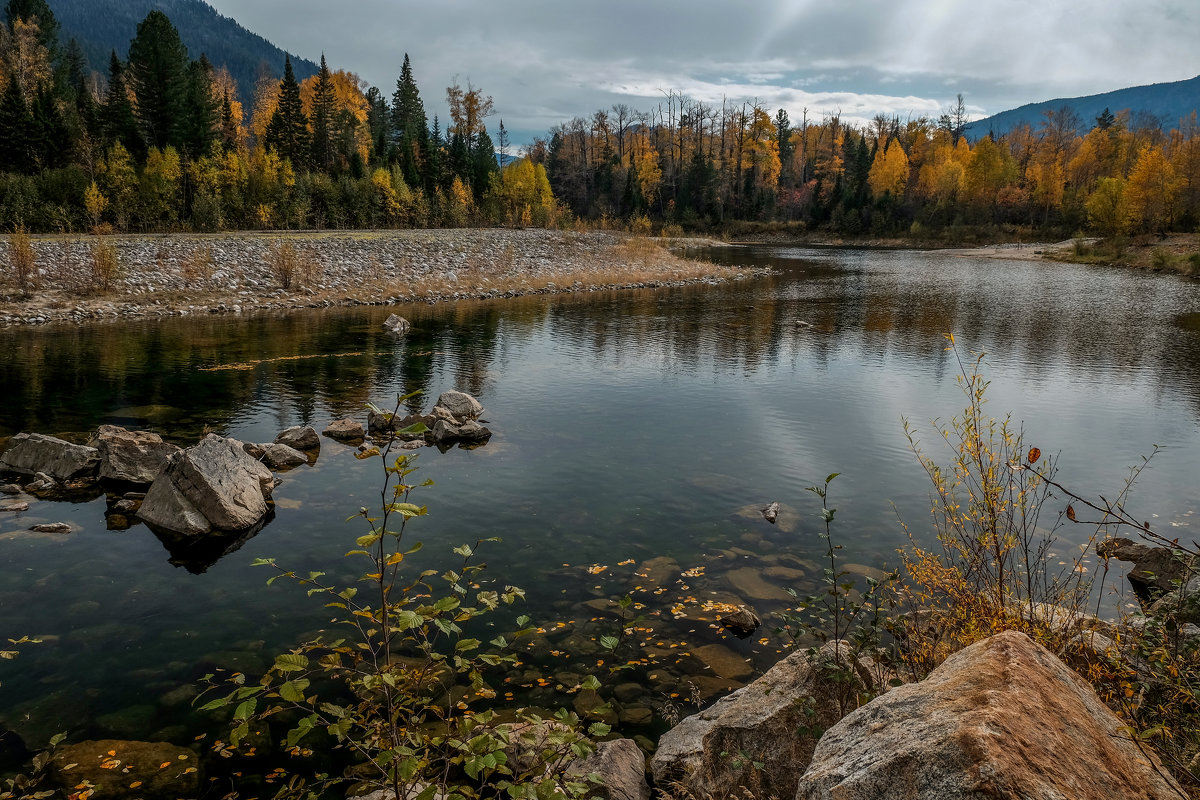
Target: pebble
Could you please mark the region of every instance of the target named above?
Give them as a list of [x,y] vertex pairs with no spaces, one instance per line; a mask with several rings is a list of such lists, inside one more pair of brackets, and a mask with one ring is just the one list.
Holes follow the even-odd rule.
[[[608,232],[579,233],[543,230],[445,229],[390,231],[365,235],[291,234],[287,238],[319,265],[321,273],[310,287],[300,287],[289,293],[277,288],[265,260],[274,238],[242,234],[218,238],[181,235],[151,239],[112,236],[124,273],[117,288],[124,298],[63,302],[73,287],[87,280],[91,241],[50,238],[34,242],[38,261],[58,267],[44,271],[38,307],[18,303],[0,304],[0,325],[220,313],[239,314],[247,311],[329,307],[335,305],[379,305],[422,300],[430,302],[622,288],[672,286],[742,278],[770,270],[742,269],[736,272],[713,266],[721,274],[677,279],[668,278],[590,286],[572,276],[608,271],[632,263],[618,248],[623,238]],[[213,268],[208,277],[185,283],[180,266],[200,248],[211,248]],[[433,282],[436,287],[389,296],[388,290],[423,282]],[[502,290],[492,285],[499,280],[512,285]]]

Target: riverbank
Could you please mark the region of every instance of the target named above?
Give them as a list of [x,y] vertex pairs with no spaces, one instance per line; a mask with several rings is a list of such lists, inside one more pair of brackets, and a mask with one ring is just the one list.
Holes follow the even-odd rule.
[[[99,319],[155,317],[352,305],[450,301],[553,293],[670,286],[734,280],[761,273],[758,269],[725,267],[671,253],[657,240],[607,232],[489,229],[428,230],[81,237],[46,236],[32,238],[37,287],[24,299],[11,281],[11,253],[6,241],[0,256],[7,285],[0,299],[0,325],[38,324]],[[106,249],[115,256],[115,275],[96,267],[96,254]]]

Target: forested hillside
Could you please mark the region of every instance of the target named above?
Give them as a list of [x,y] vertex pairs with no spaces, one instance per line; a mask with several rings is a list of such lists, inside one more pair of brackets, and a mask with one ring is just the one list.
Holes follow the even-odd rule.
[[[203,0],[49,0],[49,6],[61,24],[60,38],[64,43],[73,38],[78,41],[90,68],[103,73],[107,71],[110,55],[114,51],[123,58],[136,32],[137,26],[153,8],[163,11],[175,25],[192,59],[204,54],[213,65],[226,67],[242,91],[241,102],[249,104],[260,70],[266,69],[277,79],[281,76],[284,52],[261,36],[245,29],[233,19],[220,15]],[[292,55],[293,69],[300,80],[316,74],[318,67],[314,62]]]
[[1131,87],[1089,96],[1055,99],[1026,105],[969,123],[965,129],[966,135],[974,141],[988,134],[994,137],[1006,134],[1022,124],[1037,125],[1047,111],[1059,112],[1066,107],[1083,120],[1093,120],[1107,110],[1114,113],[1126,110],[1135,121],[1151,117],[1168,129],[1177,125],[1200,106],[1200,76],[1186,80]]

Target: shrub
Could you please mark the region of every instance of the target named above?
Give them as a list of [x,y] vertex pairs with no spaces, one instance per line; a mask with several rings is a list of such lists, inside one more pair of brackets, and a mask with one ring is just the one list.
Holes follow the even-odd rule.
[[33,288],[37,286],[37,271],[35,257],[30,235],[22,224],[9,236],[9,261],[14,280],[18,290],[23,296],[28,296]]
[[100,240],[93,243],[91,248],[90,271],[90,283],[93,290],[99,293],[107,293],[120,275],[120,266],[117,248],[110,240]]
[[[180,272],[184,285],[190,288],[211,279],[214,269],[213,253],[211,245],[203,247],[198,247],[183,257],[180,263]],[[160,254],[160,270],[164,254]]]
[[[378,512],[359,509],[364,531],[346,556],[365,560],[367,569],[355,585],[342,588],[329,583],[321,571],[300,575],[277,566],[273,558],[254,562],[277,569],[279,577],[291,579],[332,608],[351,638],[311,640],[276,658],[273,667],[256,683],[236,674],[228,692],[204,705],[204,709],[233,708],[232,744],[236,747],[249,735],[252,723],[271,717],[289,722],[284,744],[294,755],[308,752],[300,745],[317,730],[355,758],[356,795],[382,788],[397,798],[582,797],[589,781],[564,775],[567,764],[592,750],[576,716],[561,710],[551,721],[530,713],[520,713],[516,722],[503,722],[489,709],[473,709],[498,695],[488,681],[491,668],[514,663],[512,640],[533,633],[525,616],[516,620],[519,630],[510,638],[500,634],[486,644],[465,629],[524,597],[519,588],[483,589],[477,554],[482,542],[455,548],[458,566],[442,571],[411,566],[422,543],[411,541],[410,526],[428,510],[413,502],[413,493],[433,482],[415,483],[416,456],[402,454],[392,459],[390,442],[358,454],[359,459],[380,458],[384,470]],[[341,776],[316,775],[314,794],[351,780]],[[306,780],[294,775],[285,790],[290,794],[305,794]],[[609,727],[594,723],[590,733],[605,736]],[[400,414],[410,396],[398,398],[393,415]],[[420,423],[399,433],[421,433],[425,428]],[[584,688],[600,686],[592,677]]]

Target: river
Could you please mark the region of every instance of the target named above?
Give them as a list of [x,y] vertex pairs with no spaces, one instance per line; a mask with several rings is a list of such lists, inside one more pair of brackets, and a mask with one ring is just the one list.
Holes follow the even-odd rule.
[[[947,461],[929,420],[951,418],[964,404],[944,334],[952,332],[963,356],[986,351],[990,412],[1022,423],[1028,443],[1057,458],[1062,479],[1083,493],[1115,495],[1132,465],[1161,445],[1128,505],[1172,536],[1195,537],[1200,479],[1200,283],[1174,276],[1031,261],[973,259],[933,253],[751,246],[714,249],[708,256],[722,263],[775,266],[778,275],[717,286],[552,296],[402,308],[414,331],[400,339],[382,330],[382,320],[396,308],[362,308],[0,330],[0,436],[31,430],[82,438],[102,422],[152,429],[185,446],[208,430],[248,441],[269,441],[283,427],[364,415],[365,402],[393,403],[398,394],[462,389],[480,397],[495,436],[482,448],[421,451],[421,475],[437,482],[417,498],[431,510],[412,530],[426,544],[418,565],[448,566],[454,545],[499,536],[483,550],[493,580],[527,588],[525,611],[543,626],[558,620],[579,631],[599,600],[633,591],[649,616],[685,596],[736,596],[753,602],[768,620],[757,636],[740,643],[702,625],[647,634],[689,639],[688,648],[717,643],[761,671],[783,647],[770,612],[786,604],[780,590],[814,591],[820,578],[819,500],[803,490],[837,471],[830,498],[843,560],[861,573],[895,564],[905,537],[898,514],[921,541],[928,541],[928,483],[904,437],[901,418],[909,419],[932,456]],[[342,556],[363,529],[347,517],[378,502],[379,462],[356,460],[352,448],[326,440],[317,463],[282,474],[274,520],[241,548],[214,562],[179,565],[145,526],[110,531],[103,497],[76,503],[36,502],[28,513],[0,517],[0,612],[5,636],[44,638],[0,668],[0,720],[33,744],[64,727],[75,736],[164,739],[187,745],[210,721],[189,711],[195,679],[217,667],[258,672],[280,651],[327,625],[329,610],[249,563],[260,556],[349,581],[363,569]],[[636,573],[651,561],[672,571],[669,590],[656,596]],[[28,534],[31,523],[71,522],[69,536]],[[780,526],[769,526],[756,511],[773,500],[784,504]],[[1063,528],[1060,551],[1067,554],[1091,531]],[[659,714],[667,689],[657,685],[639,703]],[[578,653],[576,672],[597,671]],[[1110,609],[1127,598],[1104,597]]]

